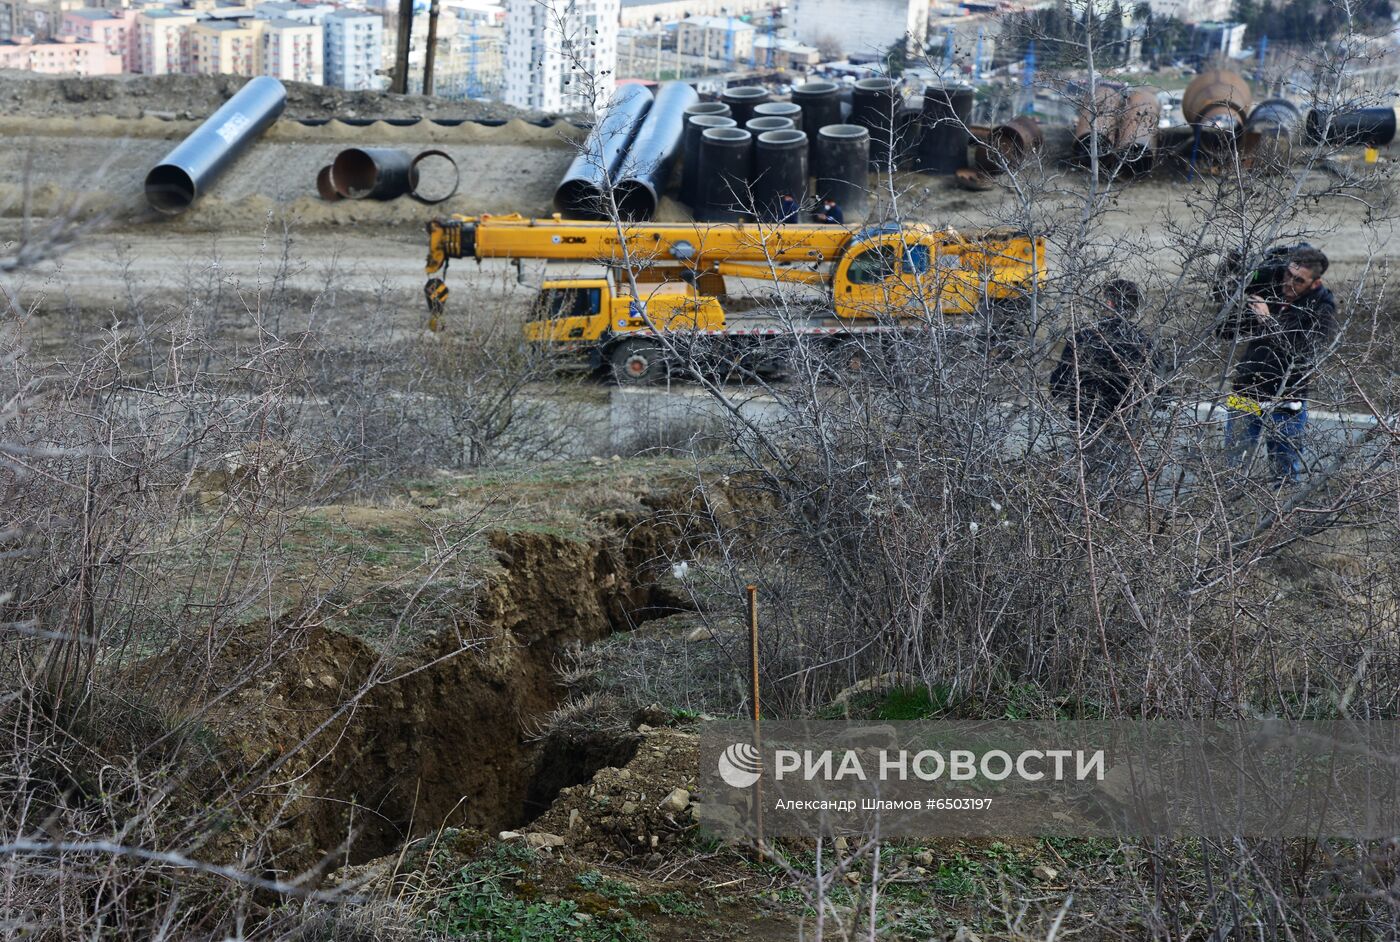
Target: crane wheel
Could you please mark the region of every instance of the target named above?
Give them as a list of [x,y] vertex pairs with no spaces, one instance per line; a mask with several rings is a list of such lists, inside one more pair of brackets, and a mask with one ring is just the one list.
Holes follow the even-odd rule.
[[614,381],[619,385],[644,385],[658,381],[663,371],[663,354],[660,346],[652,341],[635,339],[622,341],[613,346],[609,353],[608,362]]

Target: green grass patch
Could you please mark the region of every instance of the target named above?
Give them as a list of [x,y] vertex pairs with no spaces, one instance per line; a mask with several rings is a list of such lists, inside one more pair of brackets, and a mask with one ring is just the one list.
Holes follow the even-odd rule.
[[[429,922],[432,928],[453,938],[488,939],[494,942],[644,942],[649,937],[644,924],[629,914],[615,910],[594,915],[582,912],[573,900],[527,900],[515,894],[516,884],[525,877],[533,856],[519,848],[504,845],[495,849],[490,856],[467,864],[460,871],[455,885],[442,896]],[[629,885],[599,876],[599,886],[615,890],[622,887],[635,894]]]

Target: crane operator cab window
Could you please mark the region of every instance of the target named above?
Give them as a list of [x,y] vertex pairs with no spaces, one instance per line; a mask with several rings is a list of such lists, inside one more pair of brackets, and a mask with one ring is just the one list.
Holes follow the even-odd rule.
[[866,250],[853,258],[849,266],[847,276],[850,283],[856,285],[871,285],[879,283],[895,275],[898,247],[891,245],[883,245]]
[[599,288],[560,288],[541,292],[538,311],[538,316],[549,319],[581,316],[586,317],[595,315],[600,311],[601,293]]

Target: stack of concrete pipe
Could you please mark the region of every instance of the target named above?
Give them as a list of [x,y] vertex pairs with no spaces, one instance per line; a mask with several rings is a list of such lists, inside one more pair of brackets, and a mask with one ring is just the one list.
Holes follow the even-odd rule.
[[852,216],[865,213],[868,178],[870,137],[868,129],[841,123],[839,88],[832,83],[814,82],[794,88],[793,102],[770,102],[765,90],[751,85],[727,90],[719,102],[693,104],[684,113],[680,195],[698,220],[711,222],[776,221],[781,219],[780,196],[788,192],[801,204],[808,195],[810,178],[817,177],[816,196],[833,196]]

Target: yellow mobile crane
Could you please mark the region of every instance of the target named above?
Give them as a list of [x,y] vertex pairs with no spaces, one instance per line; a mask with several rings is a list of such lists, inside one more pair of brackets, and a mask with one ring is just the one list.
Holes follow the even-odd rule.
[[[1025,299],[1045,270],[1044,241],[1006,230],[992,230],[972,236],[919,224],[886,224],[853,231],[842,226],[667,223],[631,224],[526,218],[514,215],[453,216],[428,223],[427,275],[444,274],[450,260],[462,258],[592,262],[604,265],[613,277],[569,278],[544,281],[535,319],[525,325],[528,340],[569,348],[586,355],[595,367],[609,366],[619,382],[645,382],[657,377],[666,355],[662,335],[684,332],[688,340],[701,336],[714,341],[706,348],[728,363],[771,364],[781,362],[785,345],[802,333],[834,346],[862,335],[893,334],[926,322],[934,314],[967,314],[997,306],[1013,307]],[[726,276],[823,288],[823,302],[807,314],[758,309],[726,294]],[[435,330],[440,327],[449,289],[439,277],[431,277],[425,289]]]

